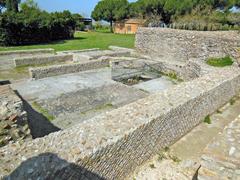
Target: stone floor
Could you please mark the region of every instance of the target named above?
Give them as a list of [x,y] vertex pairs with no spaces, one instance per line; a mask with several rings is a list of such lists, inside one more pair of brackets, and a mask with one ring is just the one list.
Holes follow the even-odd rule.
[[171,87],[177,84],[178,83],[174,81],[170,78],[165,76],[162,76],[162,77],[148,81],[144,82],[138,84],[133,86],[134,87],[138,89],[140,89],[151,93],[155,93],[161,91],[162,91]]
[[[239,146],[239,127],[240,123],[239,119],[240,99],[239,99],[231,105],[229,103],[211,116],[211,124],[203,123],[199,125],[173,145],[166,151],[159,152],[158,155],[149,160],[149,161],[139,168],[127,179],[129,180],[133,179],[140,180],[185,180],[196,179],[198,170],[199,170],[200,174],[198,178],[202,180],[212,180],[231,179],[236,180],[240,179],[239,171],[240,167]],[[220,174],[222,176],[217,176],[216,174]],[[199,168],[202,164],[203,168]],[[213,161],[214,166],[211,165]],[[231,175],[226,174],[230,172]]]

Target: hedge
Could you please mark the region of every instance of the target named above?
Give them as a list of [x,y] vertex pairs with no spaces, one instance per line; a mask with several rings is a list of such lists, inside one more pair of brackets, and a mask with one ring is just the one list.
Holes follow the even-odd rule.
[[75,26],[76,22],[69,11],[50,13],[44,11],[36,10],[30,10],[32,11],[24,12],[22,11],[18,13],[10,12],[6,12],[0,15],[0,45],[10,46],[34,44],[45,43],[57,40],[61,40],[73,38]]

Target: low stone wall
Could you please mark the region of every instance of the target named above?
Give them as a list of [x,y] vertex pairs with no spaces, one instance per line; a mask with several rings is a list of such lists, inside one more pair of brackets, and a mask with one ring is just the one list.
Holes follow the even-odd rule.
[[90,61],[82,63],[77,63],[61,65],[48,66],[44,67],[36,68],[31,68],[29,69],[30,77],[33,79],[40,79],[44,78],[49,77],[66,74],[75,73],[88,70],[101,68],[109,66],[109,61],[107,60],[90,60]]
[[76,50],[62,51],[58,52],[58,54],[68,54],[81,53],[85,52],[96,51],[101,50],[98,48],[90,48],[92,49],[88,49]]
[[188,61],[187,63],[183,64],[179,64],[163,62],[159,62],[153,66],[156,69],[161,72],[165,74],[176,74],[178,78],[183,80],[186,81],[192,80],[197,78],[201,76],[202,74],[202,69],[201,65],[198,64],[192,61]]
[[43,179],[99,179],[103,178],[110,179],[123,179],[138,166],[160,151],[159,150],[167,146],[171,145],[197,125],[202,122],[207,115],[212,113],[231,99],[235,95],[240,91],[240,74],[239,69],[231,69],[230,68],[215,72],[189,82],[182,83],[174,87],[163,92],[154,94],[115,110],[97,116],[88,121],[79,124],[72,128],[51,134],[43,138],[36,139],[29,143],[10,145],[0,149],[1,158],[0,171],[1,176],[7,175],[12,179],[25,179],[30,178],[35,179],[39,177]]
[[189,61],[186,63],[178,63],[177,65],[175,61],[175,63],[167,62],[154,61],[143,59],[135,59],[131,60],[117,60],[111,61],[112,79],[117,80],[134,77],[135,76],[140,75],[145,72],[153,72],[161,74],[168,74],[172,73],[177,75],[177,77],[185,81],[193,80],[194,79],[199,77],[203,74],[201,65],[196,63],[193,61]]
[[146,62],[145,60],[138,59],[132,58],[134,59],[126,60],[121,60],[115,59],[117,60],[112,60],[110,63],[111,71],[111,75],[112,79],[116,81],[120,81],[124,79],[133,78],[131,77],[139,76],[143,74],[145,70],[145,64],[150,64],[150,62]]
[[4,51],[0,52],[0,57],[3,57],[1,56],[6,57],[4,56],[8,57],[21,56],[25,56],[40,55],[44,55],[48,54],[50,55],[55,53],[55,50],[50,48],[48,49],[38,49],[28,50],[24,50],[8,51]]
[[132,52],[127,49],[122,49],[117,51],[107,50],[90,51],[89,52],[75,53],[74,56],[74,61],[77,62],[92,60],[95,60],[103,57],[104,56],[114,57],[123,56],[130,56]]
[[28,57],[18,58],[14,59],[15,67],[23,66],[34,65],[48,64],[51,63],[62,62],[73,61],[73,55],[53,55],[51,56],[36,56]]
[[179,30],[164,28],[139,28],[136,37],[136,41],[135,45],[137,50],[142,53],[147,54],[152,57],[162,59],[168,61],[180,61],[184,62],[192,58],[197,58],[201,60],[205,60],[210,57],[221,57],[229,55],[236,59],[237,54],[235,48],[240,46],[240,34],[236,31],[197,31]]

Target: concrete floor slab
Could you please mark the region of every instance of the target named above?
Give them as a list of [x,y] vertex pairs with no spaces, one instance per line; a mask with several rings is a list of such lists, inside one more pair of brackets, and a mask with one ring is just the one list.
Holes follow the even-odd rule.
[[161,91],[162,91],[171,87],[175,85],[176,84],[173,80],[168,77],[164,76],[162,76],[162,77],[148,81],[137,84],[132,87],[134,87],[138,89],[140,89],[146,91],[150,93],[155,93]]

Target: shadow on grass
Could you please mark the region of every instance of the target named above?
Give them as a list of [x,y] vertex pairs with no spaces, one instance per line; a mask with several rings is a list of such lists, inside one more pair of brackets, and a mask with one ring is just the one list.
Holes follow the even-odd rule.
[[14,92],[20,97],[23,102],[23,107],[24,109],[27,113],[28,123],[31,133],[32,137],[35,138],[43,137],[51,133],[61,130],[61,129],[55,126],[42,114],[33,109],[29,103],[21,97],[21,95],[16,91]]
[[80,179],[99,180],[105,180],[101,176],[86,169],[85,168],[75,164],[67,162],[66,160],[59,158],[56,154],[50,153],[44,153],[37,156],[30,158],[23,162],[9,175],[3,178],[6,179],[17,180],[32,179],[53,180],[76,180]]
[[75,37],[71,39],[60,40],[52,41],[43,43],[39,43],[27,44],[23,45],[9,46],[4,46],[7,48],[14,48],[21,47],[40,46],[44,46],[55,45],[64,44],[68,41],[77,41],[87,39],[86,37]]

